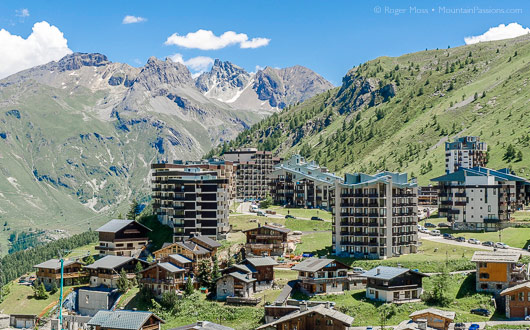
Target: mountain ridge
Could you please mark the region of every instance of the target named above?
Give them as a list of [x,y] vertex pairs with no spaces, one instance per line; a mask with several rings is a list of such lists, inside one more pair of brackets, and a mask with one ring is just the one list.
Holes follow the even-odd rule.
[[[51,227],[64,229],[75,232],[95,226],[126,208],[129,201],[136,197],[145,202],[149,199],[149,164],[154,161],[170,161],[174,159],[196,159],[220,142],[231,139],[254,123],[279,110],[269,106],[252,108],[224,102],[209,97],[196,87],[196,83],[187,67],[180,63],[151,57],[143,67],[136,68],[127,64],[112,62],[102,53],[72,53],[59,60],[22,71],[0,80],[0,220],[7,221],[10,229]],[[3,230],[0,234],[0,246],[11,232]]]
[[[339,174],[357,171],[371,173],[383,170],[406,171],[418,178],[420,184],[430,184],[429,179],[444,173],[444,142],[457,136],[468,135],[480,136],[490,147],[488,166],[495,168],[510,167],[518,175],[530,177],[530,168],[526,160],[530,155],[530,123],[525,118],[530,97],[527,91],[528,77],[530,70],[530,35],[517,38],[476,44],[447,49],[427,50],[395,57],[380,57],[350,69],[345,75],[341,86],[317,95],[301,104],[287,107],[283,112],[272,115],[239,134],[234,140],[225,143],[206,155],[220,154],[231,148],[253,146],[286,157],[293,153],[300,153],[307,158],[315,160]],[[506,158],[506,151],[510,145],[522,153],[522,161]]]

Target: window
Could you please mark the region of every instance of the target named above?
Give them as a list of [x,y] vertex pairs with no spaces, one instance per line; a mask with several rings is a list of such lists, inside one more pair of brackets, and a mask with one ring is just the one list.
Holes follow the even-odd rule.
[[227,289],[223,289],[223,293],[227,294],[225,293],[227,293]]
[[489,279],[489,273],[480,273],[479,276],[479,278],[484,279]]
[[519,301],[524,301],[524,292],[519,292],[518,297],[519,295]]
[[89,304],[89,295],[86,295],[85,299],[85,303],[88,304]]
[[372,296],[375,292],[373,289],[370,289],[369,292]]
[[394,300],[395,299],[399,299],[399,292],[394,292],[393,295]]
[[328,326],[332,326],[333,324],[333,320],[326,320],[326,325]]
[[497,284],[496,287],[497,290],[501,290],[502,288],[502,284]]

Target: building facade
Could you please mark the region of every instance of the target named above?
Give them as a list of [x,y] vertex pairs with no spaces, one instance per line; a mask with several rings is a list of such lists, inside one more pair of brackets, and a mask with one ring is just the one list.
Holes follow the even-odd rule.
[[346,174],[343,182],[336,181],[332,208],[334,220],[332,230],[333,254],[341,256],[349,256],[357,258],[382,259],[405,254],[416,253],[418,242],[417,224],[418,220],[418,210],[417,187],[416,183],[407,181],[407,173],[402,174],[387,172],[382,172],[375,175],[368,175],[360,173],[352,174]]
[[366,297],[372,300],[394,303],[398,303],[419,301],[423,291],[422,286],[422,279],[428,275],[409,269],[398,267],[379,266],[362,274],[367,278],[366,291]]
[[496,170],[480,167],[462,168],[455,172],[432,179],[432,181],[437,182],[439,193],[439,217],[447,217],[454,230],[480,230],[493,231],[501,229],[504,223],[509,222],[513,213],[528,204],[530,195],[530,181],[523,178],[510,174],[508,169]]
[[332,293],[339,293],[349,289],[349,279],[348,270],[352,268],[334,259],[318,258],[309,258],[290,268],[298,272],[298,279],[302,288],[309,294]]
[[258,227],[243,231],[246,236],[245,252],[257,256],[282,256],[286,251],[288,247],[288,235],[291,229],[278,227],[270,225],[262,225],[258,224]]
[[185,269],[180,267],[169,262],[163,262],[159,263],[156,263],[148,267],[139,273],[141,274],[140,282],[142,286],[148,288],[156,297],[160,297],[165,293],[171,292],[176,293],[184,290],[187,280],[187,276],[191,276]]
[[485,167],[487,160],[487,144],[484,142],[480,142],[480,137],[470,136],[463,137],[457,138],[452,142],[445,142],[445,163],[446,173],[452,173],[462,168]]
[[90,286],[93,287],[104,286],[108,288],[117,288],[117,282],[123,269],[124,270],[128,279],[134,279],[136,276],[136,266],[139,262],[144,267],[148,266],[148,262],[131,257],[119,256],[111,256],[109,255],[97,260],[92,264],[85,266],[85,269],[89,270],[90,280]]
[[[60,260],[56,259],[51,259],[49,260],[34,266],[38,283],[43,283],[48,291],[55,283],[55,287],[60,287],[61,271],[61,267]],[[64,285],[72,285],[76,283],[85,283],[88,279],[88,273],[83,268],[83,264],[75,260],[65,260],[63,263],[63,281]]]
[[427,186],[419,186],[418,189],[418,205],[423,206],[437,206],[438,204],[438,190],[436,186],[432,186],[431,185]]
[[323,329],[334,330],[349,330],[354,320],[353,317],[347,315],[323,305],[318,305],[314,307],[308,307],[305,302],[300,304],[300,308],[271,322],[257,328],[257,330],[319,330]]
[[419,322],[422,320],[426,321],[428,327],[439,330],[448,330],[451,323],[453,323],[455,318],[456,314],[455,312],[441,310],[433,308],[422,309],[424,310],[415,311],[409,315],[410,319],[415,322]]
[[229,205],[230,201],[228,183],[228,178],[217,177],[217,172],[212,170],[205,171],[199,168],[169,169],[164,166],[153,166],[152,179],[153,200],[154,198],[153,208],[160,222],[174,228],[174,242],[185,240],[195,233],[215,239],[223,239],[230,228],[228,222]]
[[471,261],[476,263],[476,292],[487,292],[497,294],[508,288],[522,283],[529,280],[528,275],[527,265],[519,264],[521,253],[514,251],[495,251],[478,251],[474,253]]
[[134,257],[138,257],[148,243],[148,234],[151,230],[143,225],[133,220],[113,219],[96,230],[99,235],[99,244],[95,249],[99,252],[100,256],[109,255]]
[[232,162],[237,165],[236,174],[236,198],[242,200],[257,200],[264,199],[269,192],[270,179],[269,175],[272,171],[274,166],[280,162],[280,158],[274,157],[270,151],[259,151],[255,148],[245,148],[243,149],[233,150],[225,152],[222,157],[226,161]]
[[508,288],[504,290],[499,294],[505,298],[505,309],[506,317],[510,319],[525,319],[525,317],[530,316],[530,280],[521,284]]

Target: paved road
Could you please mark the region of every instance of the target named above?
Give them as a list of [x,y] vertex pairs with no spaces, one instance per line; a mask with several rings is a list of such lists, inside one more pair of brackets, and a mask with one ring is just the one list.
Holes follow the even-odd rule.
[[[496,321],[478,322],[474,322],[464,323],[467,330],[471,324],[478,324],[481,330],[488,326],[506,325],[510,326],[527,325],[530,329],[530,321],[512,321],[506,320],[508,321]],[[352,327],[348,329],[355,330],[366,330],[367,326],[361,327]],[[389,325],[384,327],[386,329],[396,329],[400,325]],[[379,326],[372,326],[372,330],[379,330],[382,328]],[[449,330],[454,330],[454,323],[449,325]],[[409,321],[404,321],[399,324],[404,326]]]
[[[441,236],[432,236],[428,234],[423,233],[419,233],[419,238],[445,244],[453,245],[478,249],[485,250],[493,251],[495,248],[484,246],[480,244],[476,245],[465,242],[459,242],[452,240],[445,239]],[[507,251],[516,251],[520,252],[524,255],[529,255],[530,257],[530,252],[524,249],[510,247]],[[505,250],[500,249],[499,251],[505,251]]]

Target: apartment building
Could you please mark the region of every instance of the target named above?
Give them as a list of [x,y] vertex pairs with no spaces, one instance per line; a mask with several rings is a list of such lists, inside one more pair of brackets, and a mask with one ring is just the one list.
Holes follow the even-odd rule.
[[271,180],[270,183],[270,193],[273,200],[274,204],[293,207],[330,209],[331,201],[331,192],[334,188],[335,181],[341,181],[342,178],[331,173],[324,167],[320,167],[315,161],[307,162],[301,155],[294,155],[289,159],[275,166],[272,172],[269,176]]
[[168,168],[164,166],[153,166],[152,178],[153,208],[160,222],[173,228],[174,232],[173,241],[178,242],[186,239],[195,233],[215,239],[223,239],[230,228],[228,223],[229,203],[228,178],[219,177],[216,170],[203,170],[199,168]]
[[404,254],[416,253],[418,244],[417,224],[418,220],[417,211],[418,207],[417,192],[417,186],[415,182],[408,182],[406,173],[382,172],[374,175],[369,175],[361,173],[346,174],[343,182],[336,181],[332,208],[334,220],[332,231],[332,240],[333,254],[341,256],[348,256],[358,258],[383,259]]
[[280,158],[274,157],[270,151],[259,151],[255,148],[246,148],[242,149],[232,150],[223,154],[223,159],[237,165],[236,174],[236,198],[242,200],[259,200],[265,198],[269,192],[269,188],[270,180],[269,175],[273,170],[274,166],[280,162]]
[[496,170],[480,167],[462,168],[457,171],[432,179],[433,183],[437,181],[439,193],[439,217],[447,217],[454,230],[479,230],[494,231],[502,228],[503,224],[510,221],[512,214],[516,211],[522,209],[524,205],[528,204],[530,196],[530,181],[511,174],[508,169]]
[[430,186],[419,186],[418,189],[418,205],[425,206],[437,206],[438,204],[438,190],[436,186],[428,185]]
[[525,282],[530,280],[527,265],[520,263],[521,257],[521,252],[513,251],[476,251],[472,257],[471,261],[476,263],[476,292],[487,292],[497,294],[508,288]]
[[445,142],[445,159],[446,173],[452,173],[462,168],[482,167],[486,166],[487,154],[487,144],[484,142],[480,142],[480,137],[470,136],[463,137],[457,138],[452,142]]
[[228,181],[227,188],[229,200],[235,200],[236,196],[236,166],[233,162],[215,158],[205,159],[196,161],[174,160],[173,163],[166,163],[152,164],[151,167],[154,171],[155,169],[162,170],[182,170],[188,168],[198,168],[204,171],[213,171],[217,172],[217,177],[227,179]]
[[133,220],[113,219],[97,229],[96,230],[99,236],[99,245],[94,248],[99,252],[100,256],[109,255],[125,256],[134,257],[138,257],[148,243],[148,233],[152,230]]

